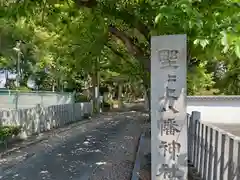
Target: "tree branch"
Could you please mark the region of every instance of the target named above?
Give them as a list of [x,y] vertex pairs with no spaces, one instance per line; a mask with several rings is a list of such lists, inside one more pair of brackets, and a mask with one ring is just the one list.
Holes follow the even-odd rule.
[[[137,29],[148,41],[150,37],[150,31],[147,25],[140,21],[138,17],[133,14],[129,12],[125,9],[117,10],[116,8],[112,8],[107,6],[103,6],[102,9],[103,13],[115,17],[115,18],[123,20],[126,24],[130,25],[130,27]],[[81,7],[82,6],[90,8],[95,8],[93,7],[97,6],[97,0],[75,0],[75,3],[79,6]]]
[[115,9],[107,7],[103,7],[103,12],[110,15],[113,15],[115,18],[120,19],[122,20],[132,28],[134,28],[138,30],[148,41],[150,37],[150,31],[147,25],[140,21],[138,17],[137,17],[133,14],[129,12],[125,9],[118,10],[114,8]]
[[[143,69],[145,69],[150,72],[150,62],[149,58],[151,58],[147,55],[145,55],[144,51],[137,45],[133,42],[135,41],[125,33],[114,26],[112,25],[110,26],[109,27],[109,32],[113,35],[115,36],[122,41],[125,45],[130,54],[132,54],[140,63],[143,67]],[[126,23],[130,25],[130,27],[136,28],[139,32],[143,34],[145,38],[149,41],[150,30],[148,28],[145,24],[140,21],[137,17],[130,13],[126,10],[118,10],[107,6],[103,6],[102,9],[103,13],[110,15],[114,17],[122,20]],[[89,8],[93,8],[97,6],[98,4],[97,0],[75,0],[76,4],[81,7],[82,6]]]
[[128,60],[128,56],[127,58],[126,55],[123,53],[117,50],[110,45],[109,44],[105,44],[105,46],[109,48],[114,54],[122,59],[128,64],[132,66],[134,66],[133,63]]
[[109,26],[109,32],[113,35],[115,36],[122,41],[125,45],[130,54],[131,54],[140,62],[144,69],[150,71],[150,61],[148,56],[145,56],[145,54],[140,47],[135,44],[134,45],[134,40],[125,33],[121,31],[117,28],[114,26]]
[[111,46],[109,44],[105,44],[105,46],[109,48],[115,55],[119,56],[119,57],[124,59],[124,54],[115,49]]
[[134,40],[125,33],[121,31],[117,28],[116,27],[111,25],[110,27],[109,25],[109,32],[113,35],[117,37],[119,39],[125,44],[127,49],[132,55],[136,57],[139,56],[144,56],[144,52],[141,49],[141,48],[134,44]]
[[84,6],[90,8],[92,8],[97,5],[97,0],[75,0],[75,3],[79,6]]

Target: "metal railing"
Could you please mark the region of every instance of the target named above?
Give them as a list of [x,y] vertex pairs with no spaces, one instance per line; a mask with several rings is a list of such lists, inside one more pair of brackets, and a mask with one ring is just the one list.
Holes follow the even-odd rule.
[[194,111],[189,115],[188,122],[188,159],[195,168],[199,174],[202,179],[207,180],[240,180],[240,138],[211,125],[207,124],[201,122],[200,112]]

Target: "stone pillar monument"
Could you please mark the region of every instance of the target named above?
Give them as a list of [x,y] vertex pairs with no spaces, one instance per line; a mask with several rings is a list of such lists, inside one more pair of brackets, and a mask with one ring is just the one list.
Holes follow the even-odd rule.
[[187,39],[186,35],[167,35],[163,36],[156,36],[151,38],[151,135],[152,171],[152,180],[187,180],[187,123],[186,102],[186,73],[187,75],[186,66],[186,43]]

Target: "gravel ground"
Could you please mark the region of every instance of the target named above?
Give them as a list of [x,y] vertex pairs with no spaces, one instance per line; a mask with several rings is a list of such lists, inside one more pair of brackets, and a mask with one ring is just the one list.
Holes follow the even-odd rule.
[[125,180],[130,179],[136,152],[137,144],[141,131],[141,124],[144,118],[140,112],[125,112],[123,113],[111,113],[102,117],[97,120],[93,120],[83,126],[83,125],[76,126],[66,131],[58,133],[46,140],[37,144],[24,148],[5,157],[0,162],[0,180],[43,180],[41,179],[49,180],[109,180]]

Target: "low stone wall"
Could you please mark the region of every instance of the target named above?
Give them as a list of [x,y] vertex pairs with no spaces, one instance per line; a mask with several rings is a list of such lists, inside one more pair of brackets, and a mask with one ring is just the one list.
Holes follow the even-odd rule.
[[240,114],[240,96],[188,96],[187,99],[187,112],[190,113],[193,111],[197,111],[201,112],[201,122],[204,122],[214,124],[218,123],[231,124],[240,124],[240,118],[239,120]]
[[[186,100],[187,102],[187,113],[191,113],[193,111],[197,111],[201,112],[201,122],[211,123],[212,124],[223,124],[221,123],[228,124],[232,124],[237,125],[235,124],[240,124],[240,96],[187,96]],[[145,103],[145,109],[148,109],[148,106],[146,100]]]
[[17,109],[30,108],[34,108],[37,104],[41,104],[41,106],[48,107],[48,106],[64,104],[70,104],[74,103],[74,94],[72,93],[68,93],[64,92],[60,93],[50,92],[30,92],[4,91],[5,92],[0,91],[0,109]]
[[36,107],[27,109],[9,110],[0,110],[0,125],[5,126],[9,125],[18,126],[22,128],[21,138],[25,138],[34,134],[36,134],[56,128],[60,127],[66,124],[73,123],[71,122],[82,120],[86,116],[91,116],[92,112],[92,102],[83,102],[85,103],[66,104],[60,105],[56,105],[45,107],[38,105]]

